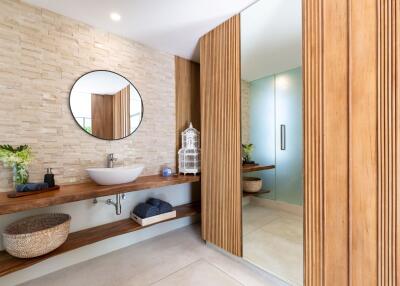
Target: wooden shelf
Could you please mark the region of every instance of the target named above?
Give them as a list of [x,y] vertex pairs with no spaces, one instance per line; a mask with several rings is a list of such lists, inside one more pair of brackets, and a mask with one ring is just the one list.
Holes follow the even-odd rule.
[[[75,249],[109,238],[120,235],[132,232],[151,226],[151,225],[143,227],[130,219],[125,219],[72,233],[68,237],[67,241],[60,247],[52,252],[43,256],[29,259],[22,259],[13,257],[4,251],[0,251],[0,277],[11,273],[28,267],[50,258]],[[174,208],[177,212],[177,217],[169,220],[168,221],[174,220],[186,217],[190,217],[200,213],[200,204],[196,203],[194,204],[190,204],[179,206]]]
[[199,176],[180,176],[164,177],[157,175],[152,176],[144,176],[140,177],[134,182],[126,184],[107,186],[100,186],[93,182],[84,183],[69,185],[65,185],[61,186],[60,190],[42,193],[36,195],[14,198],[8,198],[6,193],[0,193],[0,215],[12,213],[26,210],[45,207],[99,197],[122,193],[126,193],[148,189],[180,184],[197,182],[201,181]]
[[267,194],[271,192],[270,190],[262,190],[260,191],[255,193],[243,192],[243,197],[254,196],[258,196],[263,194]]
[[257,171],[267,170],[274,169],[275,167],[275,165],[242,165],[242,172],[245,173]]

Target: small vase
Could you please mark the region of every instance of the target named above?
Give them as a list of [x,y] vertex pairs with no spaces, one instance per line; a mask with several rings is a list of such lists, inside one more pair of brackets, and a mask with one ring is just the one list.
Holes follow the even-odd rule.
[[21,184],[25,184],[27,183],[29,178],[29,174],[26,166],[22,164],[17,164],[17,163],[13,165],[13,183],[14,187],[17,185]]

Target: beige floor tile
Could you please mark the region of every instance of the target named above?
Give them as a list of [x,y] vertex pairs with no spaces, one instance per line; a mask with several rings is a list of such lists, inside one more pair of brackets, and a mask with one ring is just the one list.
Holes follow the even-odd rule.
[[152,284],[155,286],[185,286],[189,285],[194,286],[205,286],[203,285],[212,286],[240,286],[241,284],[222,271],[217,268],[204,260],[200,260],[178,271],[156,283]]
[[[273,274],[292,285],[302,285],[303,281],[303,235],[302,218],[289,213],[269,209],[275,218],[275,219],[266,223],[257,229],[244,235],[244,258],[250,262],[267,271]],[[259,206],[255,206],[256,210],[251,212],[252,205],[249,205],[247,209],[244,209],[244,216],[251,216],[257,213],[261,213]],[[253,216],[249,221],[254,220]]]
[[[200,235],[200,227],[197,225],[184,228],[131,246],[61,270],[23,284],[25,286],[78,286],[82,285],[111,286],[146,286],[155,283],[166,283],[171,280],[162,280],[168,277],[184,281],[187,274],[186,270],[191,264],[196,273],[200,268],[213,269],[208,279],[229,283],[232,279],[236,284],[214,284],[219,285],[271,286],[286,285],[268,273],[260,271],[249,265],[241,259],[228,256],[206,245]],[[198,285],[215,285],[207,283]],[[183,284],[189,286],[194,284]],[[199,259],[202,263],[198,264]],[[197,279],[192,282],[196,283]]]
[[302,244],[303,240],[303,233],[302,222],[295,218],[287,217],[281,217],[263,226],[261,229],[274,235],[282,237],[287,240],[294,242],[292,243],[297,243]]
[[243,234],[246,235],[260,228],[266,224],[278,218],[280,214],[280,212],[276,210],[270,209],[263,207],[255,206],[250,204],[243,207]]

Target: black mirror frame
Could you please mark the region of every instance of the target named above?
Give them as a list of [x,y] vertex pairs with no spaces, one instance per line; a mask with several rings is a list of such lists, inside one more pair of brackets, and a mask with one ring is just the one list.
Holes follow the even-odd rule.
[[[107,70],[94,70],[87,72],[82,75],[75,81],[70,90],[69,97],[69,108],[72,116],[77,125],[84,131],[84,133],[98,139],[106,141],[115,141],[122,140],[130,136],[137,131],[137,130],[142,123],[143,119],[144,109],[143,99],[140,93],[136,87],[130,80],[120,74],[113,71]],[[142,109],[140,121],[136,128],[128,135],[124,137],[116,139],[107,139],[98,137],[92,134],[87,132],[79,123],[76,119],[73,113],[71,105],[71,94],[74,87],[77,82],[83,77],[88,74],[89,74],[94,72],[109,72],[117,75],[123,78],[135,89],[139,96],[141,101],[141,107]]]

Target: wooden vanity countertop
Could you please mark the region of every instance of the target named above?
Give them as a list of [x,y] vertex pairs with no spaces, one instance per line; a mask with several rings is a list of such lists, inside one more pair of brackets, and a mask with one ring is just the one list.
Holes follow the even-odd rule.
[[200,180],[200,176],[189,175],[185,176],[181,175],[168,177],[163,177],[159,175],[153,175],[149,176],[142,176],[133,182],[125,184],[106,186],[100,186],[93,182],[66,185],[62,185],[60,189],[56,191],[42,193],[29,196],[14,198],[8,198],[6,192],[0,193],[0,215],[8,214],[27,210],[78,201],[84,200],[121,193],[125,193],[181,184],[199,182]]

